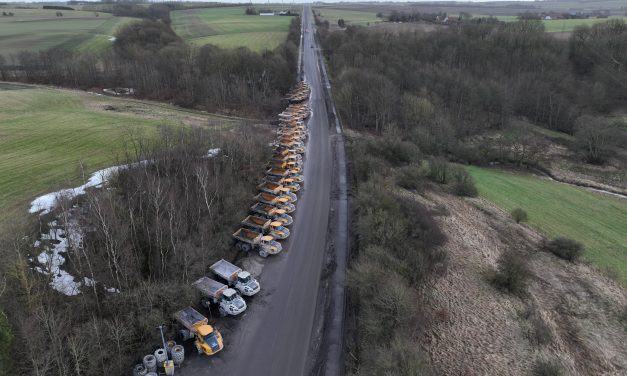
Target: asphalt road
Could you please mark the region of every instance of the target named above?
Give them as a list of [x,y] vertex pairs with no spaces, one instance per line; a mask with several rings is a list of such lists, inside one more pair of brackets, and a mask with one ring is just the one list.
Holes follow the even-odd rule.
[[[309,133],[304,169],[305,181],[297,202],[294,222],[291,227],[292,234],[288,242],[284,242],[284,251],[278,255],[252,261],[262,267],[260,281],[263,291],[248,301],[248,309],[241,317],[220,319],[216,326],[223,331],[225,348],[219,355],[209,358],[191,353],[177,375],[224,375],[297,376],[306,374],[321,274],[327,239],[327,230],[331,200],[332,160],[328,117],[323,95],[321,75],[317,63],[318,48],[311,48],[314,43],[314,26],[310,8],[306,6],[303,16],[303,71],[311,89],[310,105],[312,110],[312,116],[309,121]],[[251,254],[250,258],[259,258]]]

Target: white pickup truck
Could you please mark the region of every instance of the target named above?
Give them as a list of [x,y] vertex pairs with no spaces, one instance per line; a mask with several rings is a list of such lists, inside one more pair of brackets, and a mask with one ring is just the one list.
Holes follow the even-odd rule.
[[196,288],[203,294],[203,298],[201,299],[201,303],[205,308],[209,309],[211,304],[217,304],[221,316],[231,315],[234,316],[238,315],[246,310],[247,306],[243,298],[233,289],[224,284],[207,277],[202,277],[191,285]]
[[222,259],[210,266],[212,272],[224,280],[227,281],[228,285],[238,290],[243,296],[252,296],[260,291],[260,284],[250,273],[223,259]]

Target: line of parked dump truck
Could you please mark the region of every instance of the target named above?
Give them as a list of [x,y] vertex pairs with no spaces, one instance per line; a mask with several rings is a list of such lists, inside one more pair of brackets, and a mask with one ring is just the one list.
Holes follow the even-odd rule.
[[[241,227],[234,232],[232,236],[237,250],[244,252],[256,252],[263,258],[280,253],[284,249],[279,241],[290,237],[290,231],[287,227],[294,223],[291,215],[296,209],[294,204],[298,198],[296,194],[304,181],[303,168],[303,158],[307,136],[306,120],[311,113],[307,101],[311,92],[306,82],[300,81],[287,97],[289,103],[286,109],[278,115],[277,137],[273,145],[273,155],[266,167],[265,175],[258,187],[259,193],[254,197],[255,203],[249,208],[249,215],[241,221]],[[200,305],[208,309],[216,305],[221,316],[238,315],[246,310],[247,305],[242,296],[250,297],[260,292],[260,283],[248,272],[222,258],[210,266],[214,278],[205,276],[191,284],[202,296]],[[197,352],[212,356],[222,350],[224,345],[220,332],[209,324],[209,320],[203,315],[192,307],[187,307],[173,314],[174,319],[180,325],[179,334],[183,340],[193,339]]]

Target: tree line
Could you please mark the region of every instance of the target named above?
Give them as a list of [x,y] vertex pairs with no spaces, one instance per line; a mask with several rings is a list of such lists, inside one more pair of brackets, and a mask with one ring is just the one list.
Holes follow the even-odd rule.
[[220,112],[256,115],[265,115],[276,112],[280,107],[282,98],[295,80],[300,34],[300,17],[292,19],[287,40],[273,51],[255,53],[245,48],[225,49],[210,45],[194,49],[179,38],[166,22],[149,19],[127,25],[118,32],[112,49],[103,53],[96,53],[53,49],[39,52],[25,51],[19,53],[8,61],[0,56],[0,78],[6,80],[45,84],[84,89],[115,87],[133,87],[137,97],[166,101],[182,106]]
[[[493,157],[496,149],[486,150],[479,145],[469,150],[468,143],[462,141],[486,131],[504,129],[514,117],[522,118],[546,128],[570,134],[583,134],[591,118],[608,123],[604,118],[611,110],[621,106],[627,97],[627,49],[622,48],[627,42],[627,29],[624,21],[616,20],[577,29],[568,41],[559,40],[547,34],[540,21],[522,21],[510,23],[470,21],[428,33],[393,33],[369,30],[363,27],[349,26],[345,32],[329,33],[321,23],[320,34],[334,79],[334,95],[343,121],[351,127],[379,132],[388,129],[398,129],[407,134],[426,152],[437,154],[452,154],[465,161],[486,161]],[[592,132],[609,127],[594,127]],[[589,155],[590,162],[598,158]]]

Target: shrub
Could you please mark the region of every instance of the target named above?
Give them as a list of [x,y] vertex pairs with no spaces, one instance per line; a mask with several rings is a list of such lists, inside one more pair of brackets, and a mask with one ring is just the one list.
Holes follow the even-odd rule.
[[464,168],[460,168],[454,172],[454,176],[455,182],[453,186],[454,193],[459,196],[466,197],[475,197],[478,195],[478,191],[476,187],[473,178]]
[[401,187],[408,190],[422,190],[424,187],[425,180],[424,182],[425,177],[419,165],[413,164],[412,165],[400,168],[399,167],[398,174],[396,180],[396,184]]
[[526,261],[520,256],[511,252],[504,252],[499,259],[499,268],[492,278],[492,283],[501,290],[506,291],[515,295],[521,296],[526,293],[527,284],[531,274]]
[[547,251],[552,253],[558,257],[572,262],[576,261],[580,257],[583,252],[583,245],[577,241],[567,238],[559,237],[550,241],[549,241],[544,244],[544,249]]
[[428,176],[432,181],[443,184],[447,184],[449,177],[449,165],[444,159],[438,158],[432,158],[429,162]]
[[559,376],[563,374],[561,367],[557,362],[548,360],[539,360],[535,365],[532,372],[532,376]]
[[516,221],[516,223],[526,222],[528,219],[528,215],[526,211],[521,208],[516,208],[512,210],[511,214],[512,218]]

